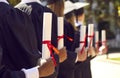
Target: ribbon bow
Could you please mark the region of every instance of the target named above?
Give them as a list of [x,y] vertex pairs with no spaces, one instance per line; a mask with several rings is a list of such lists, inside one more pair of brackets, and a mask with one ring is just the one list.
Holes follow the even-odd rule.
[[84,41],[80,41],[80,44],[83,44],[81,51],[80,51],[82,55],[82,51],[83,52],[86,42],[87,35],[86,37],[85,35]]
[[63,36],[58,36],[58,41],[61,39],[66,37],[69,41],[73,41],[73,39],[65,35],[61,35]]
[[90,38],[90,39],[89,48],[90,46],[92,43],[92,41],[94,36],[94,32],[93,35],[89,35],[86,37]]
[[47,44],[47,46],[50,52],[50,54],[55,65],[56,67],[56,64],[57,66],[56,61],[54,57],[54,53],[53,55],[52,50],[57,54],[59,54],[59,50],[58,52],[57,48],[54,47],[51,43],[51,41],[47,40],[42,42],[43,44]]

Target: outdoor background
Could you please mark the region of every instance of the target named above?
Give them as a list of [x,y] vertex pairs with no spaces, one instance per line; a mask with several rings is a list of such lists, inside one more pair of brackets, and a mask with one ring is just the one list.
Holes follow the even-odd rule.
[[[72,0],[70,1],[77,2],[77,1],[84,2],[89,2],[90,4],[89,6],[85,7],[86,19],[85,19],[87,24],[90,23],[94,23],[95,27],[95,29],[96,31],[99,27],[99,29],[101,28],[106,30],[107,32],[107,37],[109,52],[120,52],[120,0]],[[21,1],[19,0],[9,0],[10,4],[14,6],[15,5]]]

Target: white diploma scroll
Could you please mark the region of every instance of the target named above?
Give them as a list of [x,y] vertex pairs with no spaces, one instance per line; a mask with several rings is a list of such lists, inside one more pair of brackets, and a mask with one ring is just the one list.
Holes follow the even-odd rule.
[[[86,26],[81,26],[80,31],[80,51],[82,49],[85,44],[85,39],[86,41],[85,37],[86,39]],[[84,43],[83,44],[83,42],[84,42]]]
[[94,35],[94,24],[89,24],[88,27],[88,40],[87,38],[88,42],[88,47],[93,46],[93,40],[92,36]]
[[98,47],[99,43],[99,31],[95,31],[95,47]]
[[102,50],[106,48],[105,44],[106,46],[106,32],[107,31],[103,30],[101,32],[101,41],[102,45],[99,49],[100,53],[98,54],[102,54],[103,53]]
[[[45,41],[51,41],[51,35],[52,21],[52,13],[46,12],[45,12],[43,16],[43,35],[42,39],[43,43]],[[50,52],[48,47],[47,44],[42,44],[42,57],[43,59],[47,59],[50,58]]]
[[[64,22],[63,17],[58,17],[58,50],[59,49],[63,48],[64,46]],[[60,38],[59,40],[59,37],[63,37],[63,38]]]
[[101,38],[102,42],[102,45],[105,45],[106,43],[106,31],[104,30],[102,30],[102,40]]

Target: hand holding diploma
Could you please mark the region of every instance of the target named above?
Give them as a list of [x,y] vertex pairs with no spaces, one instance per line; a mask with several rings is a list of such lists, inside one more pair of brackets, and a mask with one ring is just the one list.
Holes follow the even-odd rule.
[[55,69],[55,67],[54,63],[51,58],[50,58],[45,61],[47,62],[45,62],[38,68],[39,72],[39,76],[41,77],[45,77],[50,75],[54,73]]
[[[42,59],[43,59],[45,60],[41,60],[41,65],[38,69],[39,71],[40,77],[45,77],[50,75],[54,73],[55,69],[55,63],[56,63],[53,56],[52,49],[53,49],[52,46],[51,41],[51,37],[52,23],[52,13],[46,12],[45,12],[43,16],[43,31],[42,44],[43,42],[42,47]],[[51,57],[52,55],[52,59]]]
[[59,56],[59,61],[60,63],[66,60],[67,58],[67,54],[66,47],[64,47],[64,22],[63,17],[58,17],[58,42]]
[[76,49],[77,55],[77,61],[82,62],[86,60],[87,58],[87,53],[85,48],[84,47],[81,53],[80,51],[82,50],[79,48]]
[[60,63],[66,60],[67,58],[67,52],[66,47],[64,47],[60,49],[59,52],[59,61]]
[[48,44],[51,44],[51,36],[52,22],[52,14],[47,12],[45,14],[44,12],[43,19],[43,35],[42,40],[44,43],[42,45],[42,57],[43,59],[47,59],[50,58],[50,52]]
[[97,31],[95,31],[95,46],[96,56],[99,52],[99,42],[100,44],[99,37],[99,32]]
[[79,43],[80,48],[80,52],[83,52],[84,47],[85,49],[86,39],[86,26],[81,26],[80,31],[80,45]]
[[56,67],[57,64],[56,63],[56,59],[55,61],[53,50],[54,50],[55,53],[58,54],[59,54],[58,48],[57,50],[51,43],[51,38],[52,24],[52,13],[46,12],[45,12],[43,16],[43,31],[42,44],[43,42],[42,47],[42,57],[43,59],[47,59],[51,57],[52,57],[52,58]]
[[104,54],[107,53],[108,49],[107,46],[106,35],[106,31],[104,30],[102,30],[102,37],[101,41],[102,45],[99,49],[100,54]]
[[81,61],[79,62],[84,61],[87,59],[87,53],[85,49],[86,39],[86,26],[81,26],[80,31],[80,44],[79,45],[80,47],[76,49],[77,54],[77,58],[78,60],[76,61]]
[[91,47],[87,49],[89,55],[91,55],[93,57],[97,55],[95,48],[91,46]]

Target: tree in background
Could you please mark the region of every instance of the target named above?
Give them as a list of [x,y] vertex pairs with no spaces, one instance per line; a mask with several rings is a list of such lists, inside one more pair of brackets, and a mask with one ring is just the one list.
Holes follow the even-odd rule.
[[20,0],[8,0],[10,4],[14,6],[20,2]]

